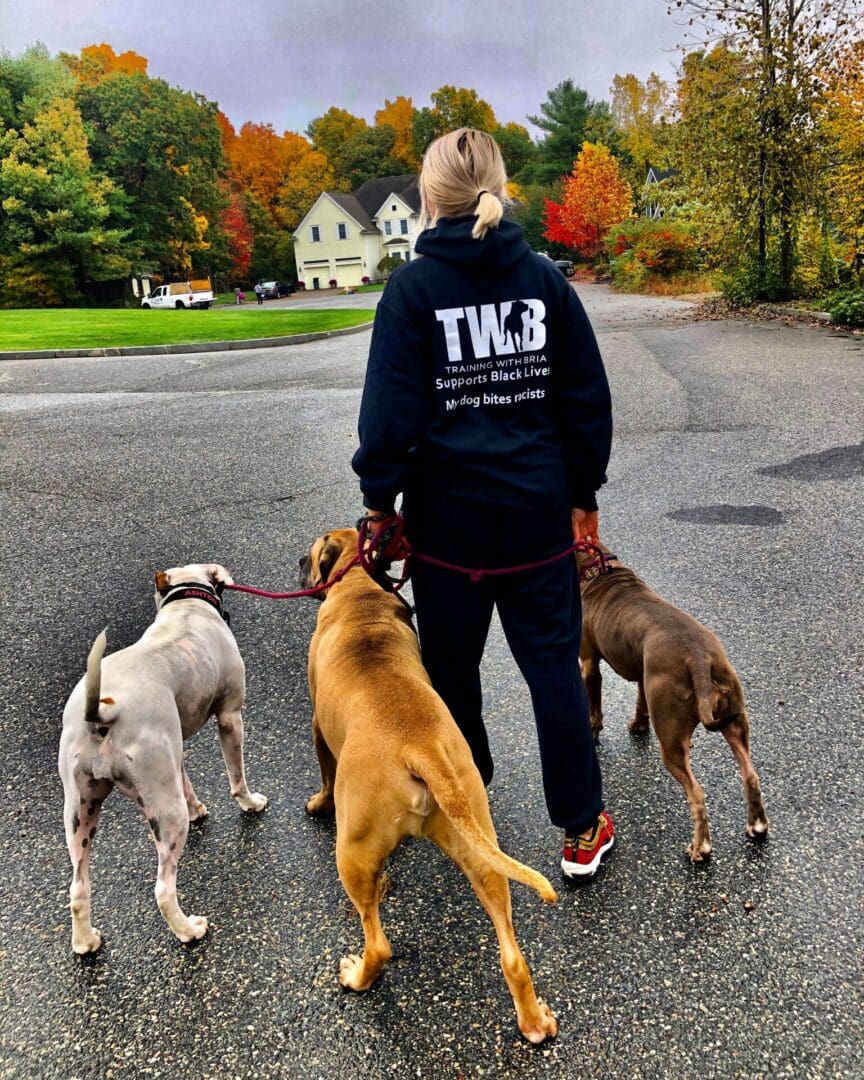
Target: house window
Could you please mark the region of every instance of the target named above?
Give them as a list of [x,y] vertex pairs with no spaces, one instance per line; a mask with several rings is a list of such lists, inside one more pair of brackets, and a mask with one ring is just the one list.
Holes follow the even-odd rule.
[[389,220],[384,220],[384,233],[388,236],[392,235],[392,222]]
[[320,242],[321,240],[320,226],[316,225],[312,225],[310,230],[311,234],[311,242]]
[[407,262],[411,260],[411,255],[410,251],[406,251],[404,254],[404,260]]
[[408,219],[402,218],[400,221],[400,232],[403,236],[408,234]]
[[336,228],[337,239],[344,240],[348,238],[348,233],[347,224],[342,222],[337,223]]
[[391,206],[391,210],[392,212],[396,212],[397,210],[397,206],[396,204],[392,204]]

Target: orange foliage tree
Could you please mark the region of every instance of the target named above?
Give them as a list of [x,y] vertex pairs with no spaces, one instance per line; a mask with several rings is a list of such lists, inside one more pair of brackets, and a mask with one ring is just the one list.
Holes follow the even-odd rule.
[[599,259],[604,253],[604,244],[611,227],[631,215],[633,207],[632,188],[622,176],[617,161],[605,145],[585,142],[574,164],[573,172],[565,178],[563,196],[560,204],[547,199],[544,236],[551,241],[560,243],[590,259]]
[[415,151],[413,140],[413,123],[416,110],[410,97],[398,96],[392,102],[385,99],[384,107],[375,113],[375,126],[390,126],[395,132],[395,141],[392,153],[402,163],[408,172],[414,172],[419,170],[422,161]]
[[129,75],[147,75],[148,60],[141,55],[132,51],[116,54],[111,44],[103,43],[83,47],[79,56],[61,53],[61,58],[79,82],[86,85],[94,85],[110,75],[118,73]]
[[277,206],[279,189],[285,178],[287,170],[287,154],[283,138],[276,133],[271,124],[247,122],[242,125],[239,133],[224,146],[228,157],[232,179],[244,192],[254,195],[262,205],[272,213]]

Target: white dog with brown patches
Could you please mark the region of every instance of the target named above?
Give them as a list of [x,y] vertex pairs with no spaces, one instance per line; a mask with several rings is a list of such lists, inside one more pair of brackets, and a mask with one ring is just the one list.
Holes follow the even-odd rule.
[[232,580],[226,569],[218,564],[195,564],[155,574],[157,617],[138,642],[103,659],[107,635],[101,633],[88,655],[86,674],[71,693],[64,710],[58,766],[65,793],[65,831],[73,872],[70,894],[73,951],[81,954],[99,949],[102,935],[91,924],[89,858],[102,804],[114,786],[140,806],[148,822],[158,854],[157,904],[174,934],[184,943],[205,936],[208,924],[204,916],[186,916],[177,902],[176,871],[187,837],[189,822],[206,816],[207,810],[194,793],[182,760],[183,741],[194,735],[211,715],[215,716],[232,794],[244,812],[260,812],[268,805],[267,797],[249,792],[244,772],[242,710],[245,698],[245,669],[238,647],[223,615],[219,593]]

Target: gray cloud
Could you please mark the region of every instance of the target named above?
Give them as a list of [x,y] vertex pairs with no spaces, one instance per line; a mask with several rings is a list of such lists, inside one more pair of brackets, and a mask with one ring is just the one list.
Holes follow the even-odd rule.
[[304,130],[309,121],[334,104],[371,119],[386,99],[405,93],[418,106],[428,104],[430,92],[445,83],[472,87],[492,104],[500,120],[524,123],[528,114],[536,114],[549,89],[569,77],[596,97],[607,97],[614,74],[632,72],[644,79],[653,69],[665,78],[673,78],[682,31],[666,13],[666,0],[441,0],[381,0],[364,6],[348,0],[294,0],[246,5],[219,0],[193,4],[159,1],[134,6],[126,0],[77,0],[68,6],[55,0],[0,0],[0,44],[13,53],[40,39],[53,51],[79,51],[84,45],[107,41],[118,51],[131,49],[148,57],[150,73],[216,100],[237,126],[247,120],[272,123],[277,130]]

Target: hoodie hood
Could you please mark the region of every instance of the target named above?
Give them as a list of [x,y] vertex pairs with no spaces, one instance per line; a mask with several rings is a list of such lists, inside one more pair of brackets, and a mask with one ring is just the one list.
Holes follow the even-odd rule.
[[502,220],[497,228],[490,228],[483,239],[474,239],[471,234],[476,220],[476,214],[439,219],[435,226],[422,232],[416,242],[415,249],[420,254],[452,264],[462,266],[482,276],[497,277],[508,272],[531,252],[521,227],[514,222]]

